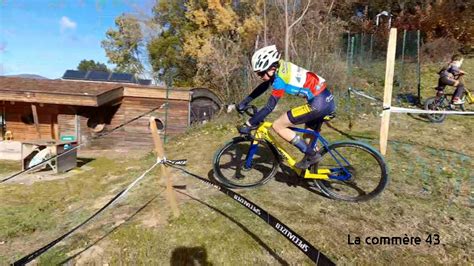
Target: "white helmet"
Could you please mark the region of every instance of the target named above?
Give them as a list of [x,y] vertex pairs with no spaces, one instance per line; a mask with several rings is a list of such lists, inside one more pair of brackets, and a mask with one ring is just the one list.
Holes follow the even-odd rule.
[[272,46],[267,46],[262,48],[258,50],[253,54],[251,62],[252,64],[253,71],[258,72],[264,71],[268,69],[272,64],[279,61],[281,55],[277,50],[276,46],[274,45],[270,45]]

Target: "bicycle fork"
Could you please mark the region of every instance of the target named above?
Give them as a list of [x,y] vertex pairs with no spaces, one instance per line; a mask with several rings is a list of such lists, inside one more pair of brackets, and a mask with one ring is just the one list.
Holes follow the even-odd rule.
[[258,149],[258,141],[254,140],[253,140],[248,152],[246,156],[245,162],[244,169],[249,169],[252,167],[252,163],[253,157],[256,153]]

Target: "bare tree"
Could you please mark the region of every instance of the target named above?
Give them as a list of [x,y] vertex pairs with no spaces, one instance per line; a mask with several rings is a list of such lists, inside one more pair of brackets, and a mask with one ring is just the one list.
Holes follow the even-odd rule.
[[266,0],[263,1],[263,6],[264,12],[263,10],[264,16],[264,46],[267,46],[267,24],[266,7]]
[[[285,18],[285,60],[288,61],[289,59],[289,49],[291,33],[291,29],[299,22],[301,21],[308,10],[309,6],[310,6],[311,0],[308,0],[307,4],[305,8],[299,18],[293,21],[291,25],[289,25],[288,10],[288,0],[284,0]],[[296,0],[293,0],[292,17],[293,19],[296,13]]]

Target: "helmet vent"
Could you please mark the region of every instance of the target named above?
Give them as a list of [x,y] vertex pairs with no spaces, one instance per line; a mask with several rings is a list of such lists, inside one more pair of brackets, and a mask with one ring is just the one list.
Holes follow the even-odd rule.
[[253,67],[253,71],[257,72],[266,70],[275,63],[279,61],[280,57],[280,54],[277,49],[275,45],[271,45],[258,49],[253,55],[251,61]]

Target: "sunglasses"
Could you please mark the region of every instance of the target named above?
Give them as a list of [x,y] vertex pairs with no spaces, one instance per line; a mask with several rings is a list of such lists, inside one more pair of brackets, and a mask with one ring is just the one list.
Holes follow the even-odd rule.
[[263,71],[255,73],[260,77],[264,77],[267,73],[266,71]]

